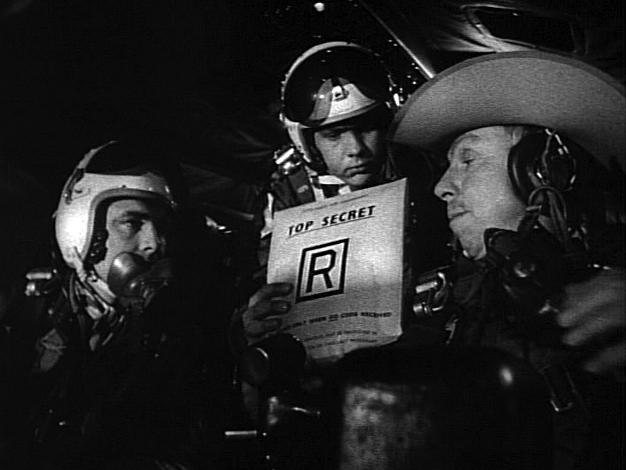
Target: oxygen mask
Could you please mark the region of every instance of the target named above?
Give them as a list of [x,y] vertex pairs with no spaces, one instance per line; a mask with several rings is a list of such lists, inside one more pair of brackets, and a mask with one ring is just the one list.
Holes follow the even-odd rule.
[[132,305],[146,308],[158,291],[170,284],[172,277],[172,263],[168,257],[155,262],[146,261],[139,255],[128,252],[122,252],[114,259],[107,277],[107,284],[111,290],[118,298],[124,306]]

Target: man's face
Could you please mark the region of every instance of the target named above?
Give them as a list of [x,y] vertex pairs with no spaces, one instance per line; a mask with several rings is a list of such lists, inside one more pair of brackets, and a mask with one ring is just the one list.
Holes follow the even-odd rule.
[[447,203],[447,211],[450,228],[458,238],[467,255],[471,258],[476,259],[485,256],[484,231],[489,228],[515,230],[525,213],[525,204],[515,196],[507,171],[508,152],[517,140],[504,127],[494,126],[477,129],[467,132],[456,139],[448,151],[449,168],[435,187],[435,194]]
[[327,127],[314,133],[314,144],[321,154],[330,174],[338,177],[353,188],[361,188],[369,186],[375,183],[385,158],[385,129],[377,128],[360,124],[339,124]]
[[169,214],[163,206],[153,201],[136,199],[122,199],[112,202],[108,207],[106,217],[106,228],[108,235],[106,242],[106,254],[104,259],[95,265],[96,272],[102,279],[106,281],[109,270],[114,259],[121,253],[126,252],[135,254],[147,261],[155,261],[163,257],[166,244],[165,234],[169,223]]

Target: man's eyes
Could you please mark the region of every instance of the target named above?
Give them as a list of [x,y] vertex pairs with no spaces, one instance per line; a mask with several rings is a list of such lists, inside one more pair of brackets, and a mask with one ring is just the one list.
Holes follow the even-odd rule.
[[321,134],[322,137],[329,140],[337,140],[341,138],[341,136],[349,132],[353,132],[355,135],[359,135],[363,136],[368,135],[376,131],[376,128],[349,128],[347,129],[342,129],[322,131]]
[[460,158],[451,160],[444,164],[444,169],[448,169],[451,166],[457,165],[458,166],[462,166],[464,167],[469,166],[473,161],[474,163],[475,158],[471,157],[462,157],[464,158]]
[[464,149],[458,153],[458,156],[457,160],[462,166],[466,167],[470,165],[475,161],[478,156],[476,152],[466,149]]
[[339,138],[343,133],[345,131],[323,131],[321,134],[323,138],[330,140],[335,140]]
[[138,232],[141,228],[144,222],[142,219],[131,218],[129,219],[123,219],[119,221],[118,225],[125,231],[134,233]]

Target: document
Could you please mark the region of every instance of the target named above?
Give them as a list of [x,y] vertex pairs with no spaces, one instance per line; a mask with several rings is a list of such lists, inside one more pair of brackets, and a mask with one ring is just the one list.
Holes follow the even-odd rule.
[[293,335],[304,343],[309,359],[318,362],[333,362],[354,349],[382,345],[393,341],[401,334],[401,315],[403,279],[404,235],[406,220],[407,190],[406,179],[276,212],[268,262],[268,282],[291,282],[295,287],[288,299],[294,306],[284,318],[282,331]]

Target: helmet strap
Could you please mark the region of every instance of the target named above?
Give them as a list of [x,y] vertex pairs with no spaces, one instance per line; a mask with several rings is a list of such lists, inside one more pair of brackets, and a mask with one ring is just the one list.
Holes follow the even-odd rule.
[[118,305],[113,305],[107,302],[104,298],[103,292],[109,289],[101,279],[91,279],[87,278],[82,280],[77,271],[74,281],[71,285],[71,291],[70,301],[72,306],[72,310],[77,312],[83,310],[93,322],[88,323],[89,327],[83,331],[87,340],[90,350],[94,351],[110,342],[124,326],[126,322],[124,321],[125,317],[124,311],[118,308]]
[[315,171],[319,175],[324,175],[328,174],[328,169],[326,164],[320,151],[315,145],[313,137],[314,129],[305,129],[302,134],[306,142],[305,143],[308,150],[308,158],[304,155],[304,160],[308,167]]
[[[105,314],[112,308],[116,301],[116,297],[102,278],[93,270],[93,266],[88,267],[84,261],[81,263],[77,263],[76,270],[76,274],[79,284],[94,302],[99,312],[89,312],[91,317],[96,319]],[[80,259],[79,253],[76,253],[77,258]],[[96,316],[95,318],[92,313]]]

